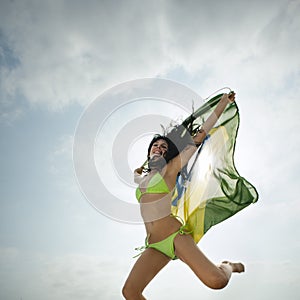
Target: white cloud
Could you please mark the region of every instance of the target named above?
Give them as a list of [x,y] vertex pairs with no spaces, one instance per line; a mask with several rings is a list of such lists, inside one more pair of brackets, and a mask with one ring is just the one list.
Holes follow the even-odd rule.
[[93,256],[71,254],[62,257],[58,257],[47,262],[42,273],[42,278],[45,285],[54,298],[67,299],[121,299],[121,292],[122,282],[124,279],[125,266],[121,261],[117,260],[105,259]]
[[54,256],[44,253],[21,251],[11,248],[1,248],[0,249],[1,280],[0,283],[0,299],[18,299],[22,298],[51,300],[56,299],[68,300],[71,299],[105,299],[109,300],[122,299],[121,294],[121,289],[128,271],[128,266],[126,260],[113,257],[98,256],[67,253],[63,255]]
[[[156,37],[157,27],[154,15],[140,14],[138,8],[133,7],[128,11],[117,8],[109,2],[105,3],[93,2],[87,6],[74,2],[70,5],[60,1],[39,3],[28,1],[8,4],[2,18],[2,29],[9,42],[14,53],[20,59],[20,64],[4,79],[4,89],[11,81],[16,82],[15,91],[21,91],[31,103],[45,103],[56,109],[64,106],[71,102],[78,101],[82,103],[88,103],[104,88],[120,81],[146,75],[150,76],[157,73],[157,67],[164,65],[164,59],[157,60],[160,44]],[[125,5],[120,2],[120,6]]]
[[[286,1],[277,1],[271,5],[259,2],[234,1],[230,4],[217,2],[197,2],[163,1],[158,5],[147,2],[90,2],[88,6],[78,2],[47,1],[45,2],[24,1],[20,2],[5,2],[1,16],[1,28],[13,54],[19,62],[13,69],[4,68],[6,75],[2,77],[2,87],[8,94],[19,93],[23,95],[32,103],[45,104],[53,109],[59,109],[71,103],[78,102],[85,105],[106,88],[125,80],[167,73],[178,65],[191,72],[207,69],[207,77],[199,84],[211,91],[227,77],[229,72],[237,75],[228,77],[238,82],[238,77],[247,77],[252,79],[252,86],[271,76],[279,81],[298,68],[296,62],[291,68],[290,63],[295,58],[299,48],[297,37],[299,1],[292,1],[285,7]],[[278,71],[270,73],[270,67],[275,64]],[[274,48],[274,34],[278,38]]]

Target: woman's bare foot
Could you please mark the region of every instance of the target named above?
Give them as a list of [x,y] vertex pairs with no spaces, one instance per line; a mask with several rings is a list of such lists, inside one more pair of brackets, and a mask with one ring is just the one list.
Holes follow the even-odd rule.
[[221,263],[225,264],[229,264],[232,268],[232,272],[240,273],[245,272],[245,266],[241,263],[233,263],[228,261],[224,261]]

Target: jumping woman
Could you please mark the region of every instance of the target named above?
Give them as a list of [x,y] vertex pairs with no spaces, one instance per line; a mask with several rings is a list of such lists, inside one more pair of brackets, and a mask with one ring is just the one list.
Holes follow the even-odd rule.
[[145,299],[142,293],[151,280],[156,276],[161,269],[174,259],[179,259],[190,267],[197,277],[208,287],[214,289],[223,289],[228,283],[232,274],[244,272],[244,265],[241,263],[236,263],[225,261],[218,265],[216,265],[207,258],[197,246],[190,232],[180,218],[178,218],[171,213],[172,194],[176,184],[176,179],[178,174],[188,163],[200,144],[204,141],[208,133],[216,123],[224,111],[228,104],[235,101],[235,95],[233,92],[229,94],[224,94],[213,112],[202,125],[195,135],[191,138],[191,142],[186,144],[182,151],[176,152],[176,147],[170,139],[164,136],[157,136],[151,141],[148,151],[148,168],[146,172],[143,167],[136,169],[134,173],[135,181],[139,185],[136,191],[137,198],[140,203],[141,214],[144,221],[147,235],[145,249],[139,257],[133,267],[124,285],[122,292],[124,297],[129,300]]

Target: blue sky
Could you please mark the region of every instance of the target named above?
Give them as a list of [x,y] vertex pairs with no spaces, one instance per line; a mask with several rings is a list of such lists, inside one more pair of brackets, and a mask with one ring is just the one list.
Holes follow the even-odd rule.
[[[217,264],[224,259],[244,261],[247,273],[233,276],[230,286],[221,291],[211,291],[202,284],[187,267],[178,261],[170,263],[147,288],[145,295],[150,299],[207,299],[298,299],[300,239],[298,234],[300,206],[298,198],[299,178],[299,130],[300,59],[299,21],[300,5],[299,0],[251,1],[153,1],[4,1],[0,5],[0,108],[1,155],[0,244],[0,299],[121,299],[121,288],[133,263],[134,248],[143,243],[145,234],[143,226],[114,221],[104,216],[91,206],[81,192],[76,179],[72,158],[72,149],[75,130],[88,105],[104,92],[123,82],[146,77],[165,78],[179,82],[204,98],[219,88],[229,86],[236,91],[241,117],[235,160],[238,171],[258,188],[260,201],[209,231],[198,246]],[[136,148],[146,149],[147,145],[132,146],[124,156],[132,168],[135,162],[139,165],[143,156],[135,154]],[[128,123],[131,115],[128,111],[121,120]],[[161,115],[170,116],[178,111],[171,110]],[[108,179],[108,186],[114,186],[115,178]],[[109,104],[103,100],[103,110]]]

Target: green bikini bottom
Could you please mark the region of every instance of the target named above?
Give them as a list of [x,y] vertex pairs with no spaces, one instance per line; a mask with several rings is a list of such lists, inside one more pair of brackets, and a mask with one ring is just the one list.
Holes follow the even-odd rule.
[[145,246],[140,247],[135,249],[138,250],[144,250],[148,248],[152,248],[157,250],[164,254],[173,260],[177,259],[176,254],[175,256],[174,241],[175,237],[179,234],[182,235],[191,233],[185,231],[185,225],[182,225],[178,230],[166,238],[161,241],[155,243],[149,244],[148,239],[149,241],[149,234],[146,238],[145,242]]

